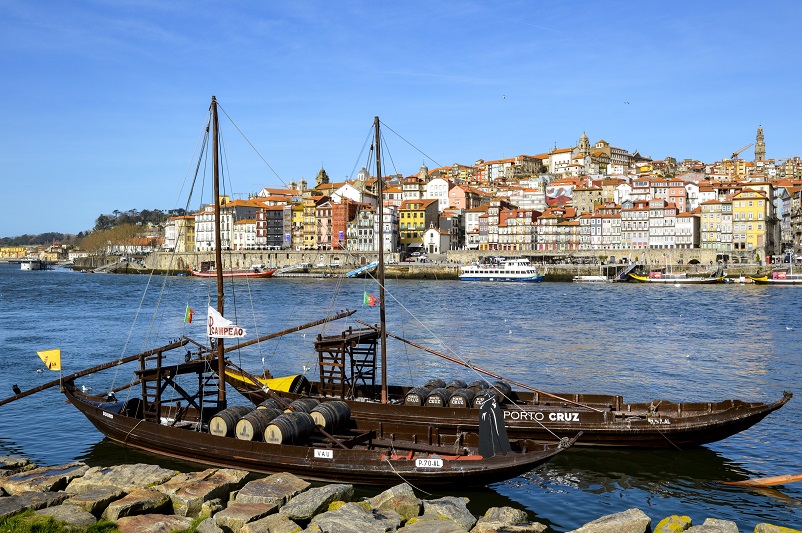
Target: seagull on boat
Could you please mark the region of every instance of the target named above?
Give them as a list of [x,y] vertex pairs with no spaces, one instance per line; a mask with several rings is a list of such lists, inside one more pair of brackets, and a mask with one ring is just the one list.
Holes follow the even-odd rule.
[[92,390],[91,387],[85,386],[87,385],[82,385],[81,390],[84,392],[90,392]]
[[22,392],[18,385],[16,384],[15,383],[12,387],[13,392],[17,395],[21,394]]

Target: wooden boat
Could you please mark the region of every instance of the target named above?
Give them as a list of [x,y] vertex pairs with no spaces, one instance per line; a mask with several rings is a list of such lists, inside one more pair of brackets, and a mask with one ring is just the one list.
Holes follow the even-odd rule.
[[611,281],[604,275],[577,275],[572,278],[572,282],[581,283],[605,283]]
[[[678,402],[658,400],[647,403],[626,403],[620,395],[535,392],[509,389],[502,385],[496,385],[497,390],[505,390],[500,403],[509,438],[549,442],[556,436],[563,437],[583,432],[577,446],[605,446],[651,448],[690,448],[718,441],[750,428],[791,400],[792,393],[785,393],[775,402],[746,402],[738,399],[713,402]],[[387,405],[380,404],[378,388],[363,384],[340,395],[321,382],[310,383],[305,393],[280,393],[288,398],[311,397],[343,397],[354,415],[366,418],[386,418],[416,424],[434,423],[443,431],[454,431],[458,428],[476,430],[475,422],[480,406],[462,400],[459,393],[440,403],[409,401],[410,395],[418,397],[427,393],[411,387],[389,387]],[[230,367],[226,371],[226,381],[257,405],[266,398],[262,381]],[[469,389],[471,399],[482,391]],[[320,338],[321,343],[333,342],[333,338]]]
[[[524,474],[572,445],[578,434],[569,439],[553,439],[551,446],[520,440],[509,442],[502,424],[479,424],[479,411],[472,411],[477,419],[470,422],[481,434],[471,436],[471,430],[457,427],[455,432],[444,430],[430,420],[408,423],[391,419],[389,411],[378,410],[374,418],[362,418],[354,412],[346,414],[347,404],[322,403],[339,414],[321,422],[308,413],[308,401],[292,405],[276,395],[279,407],[259,413],[248,407],[229,404],[225,383],[220,377],[225,374],[225,353],[302,328],[306,325],[244,342],[225,350],[224,338],[243,336],[243,329],[224,318],[223,271],[217,271],[217,309],[209,307],[207,334],[212,341],[211,346],[185,338],[146,352],[62,378],[49,385],[61,383],[64,395],[100,432],[118,443],[161,455],[217,466],[241,468],[264,473],[287,471],[308,479],[376,485],[393,485],[405,480],[417,486],[479,486]],[[124,362],[140,362],[133,382],[117,391],[140,385],[142,393],[125,401],[117,401],[113,390],[106,396],[89,396],[75,389],[74,378]],[[217,100],[212,97],[209,131],[212,139],[215,217],[219,221],[218,128]],[[483,420],[502,419],[496,405],[486,404]],[[222,264],[219,223],[215,229],[216,264]],[[170,353],[184,348],[191,342],[198,350],[169,358]],[[376,161],[379,168],[379,135],[376,117]]]
[[708,284],[723,283],[726,278],[726,272],[720,269],[703,277],[688,276],[686,272],[678,273],[666,272],[665,268],[657,268],[650,271],[648,275],[641,275],[629,271],[628,276],[635,281],[645,283],[672,284]]
[[544,276],[538,273],[537,267],[531,264],[527,258],[512,258],[490,263],[476,263],[463,266],[460,270],[459,279],[463,281],[483,281],[506,282],[541,282]]
[[802,274],[793,272],[792,266],[789,270],[775,270],[770,273],[772,274],[765,274],[761,276],[748,276],[755,284],[771,285],[798,285],[802,284]]
[[[266,269],[260,266],[255,266],[248,270],[223,270],[221,275],[225,278],[268,278],[273,276],[277,269]],[[217,270],[200,271],[196,270],[190,270],[191,274],[196,277],[217,278]]]

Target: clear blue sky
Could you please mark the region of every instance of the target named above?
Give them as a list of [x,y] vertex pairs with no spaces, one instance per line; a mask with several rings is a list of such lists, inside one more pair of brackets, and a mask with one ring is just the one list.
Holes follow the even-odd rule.
[[[305,178],[312,183],[322,164],[334,182],[352,176],[374,115],[433,160],[428,160],[385,130],[396,172],[414,174],[423,162],[432,167],[543,152],[554,146],[574,146],[581,134],[658,159],[667,156],[715,161],[754,141],[757,125],[764,126],[768,157],[799,155],[802,38],[798,36],[802,2],[783,2],[482,2],[230,1],[92,0],[58,1],[0,0],[0,147],[0,178],[5,198],[0,213],[0,237],[53,231],[73,233],[92,228],[97,215],[115,210],[180,208],[179,189],[190,164],[212,94],[276,172],[252,155],[232,176],[233,190],[244,193]],[[752,147],[741,155],[753,159]]]

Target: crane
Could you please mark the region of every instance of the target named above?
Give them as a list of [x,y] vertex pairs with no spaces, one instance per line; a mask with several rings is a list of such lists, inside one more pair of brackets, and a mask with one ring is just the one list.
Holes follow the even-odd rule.
[[731,160],[736,160],[739,154],[750,147],[755,143],[751,143],[747,145],[736,151],[732,153]]

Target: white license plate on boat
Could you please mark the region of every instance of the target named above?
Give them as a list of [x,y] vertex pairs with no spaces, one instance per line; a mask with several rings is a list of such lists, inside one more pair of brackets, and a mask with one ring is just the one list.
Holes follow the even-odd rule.
[[325,449],[315,449],[314,452],[314,458],[331,459],[333,459],[333,450]]
[[443,460],[438,458],[417,458],[415,464],[416,468],[443,468]]

